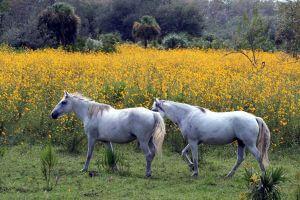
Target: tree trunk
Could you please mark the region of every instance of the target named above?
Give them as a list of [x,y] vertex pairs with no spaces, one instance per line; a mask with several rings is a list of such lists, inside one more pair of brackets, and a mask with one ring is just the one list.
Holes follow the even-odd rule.
[[148,42],[146,38],[144,41],[144,47],[147,48]]

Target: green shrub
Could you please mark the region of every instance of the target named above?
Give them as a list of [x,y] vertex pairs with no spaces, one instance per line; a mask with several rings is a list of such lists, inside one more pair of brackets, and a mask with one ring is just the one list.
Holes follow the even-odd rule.
[[116,45],[122,41],[119,33],[109,33],[105,34],[102,34],[98,36],[98,40],[102,42],[102,46],[101,51],[107,53],[116,52]]
[[97,52],[101,51],[102,52],[109,53],[116,52],[117,48],[116,49],[117,44],[121,42],[122,41],[120,35],[117,33],[109,33],[105,34],[102,34],[97,37],[97,39],[94,39],[90,38],[86,39],[82,49],[82,42],[78,43],[78,49],[76,46],[72,47],[76,50],[87,52]]
[[297,184],[298,182],[297,186],[296,193],[295,197],[296,195],[296,200],[300,200],[300,172],[297,172],[295,177],[296,179]]
[[86,40],[82,38],[78,38],[74,44],[73,45],[69,45],[65,47],[64,46],[65,50],[73,52],[77,52],[79,51],[83,52],[85,50]]
[[129,172],[129,167],[128,163],[126,163],[124,156],[124,155],[111,150],[106,148],[103,157],[98,159],[97,162],[97,166],[99,171],[103,171],[101,170],[103,169],[108,172],[118,173],[122,175],[128,174]]
[[103,45],[102,41],[89,38],[88,38],[85,43],[85,45],[84,50],[88,52],[97,52],[102,50],[103,46]]
[[104,157],[102,159],[101,163],[102,167],[108,171],[112,171],[113,172],[117,171],[117,163],[119,162],[119,158],[120,159],[118,154],[113,151],[109,149],[105,149]]
[[83,133],[73,132],[71,136],[67,135],[70,137],[66,138],[66,139],[63,145],[64,145],[65,149],[68,153],[76,154],[80,153],[80,148],[84,139],[85,139],[85,135],[81,134]]
[[201,38],[193,38],[190,43],[190,47],[192,48],[207,49],[211,48],[211,43],[209,41],[205,40],[204,40]]
[[0,158],[1,160],[4,156],[6,152],[5,149],[6,148],[0,147],[0,148]]
[[279,186],[279,184],[285,181],[284,169],[280,168],[272,169],[267,171],[260,176],[256,173],[254,171],[252,167],[251,169],[245,170],[244,179],[246,182],[248,188],[248,192],[246,194],[249,199],[256,200],[277,200],[281,199],[281,192]]
[[164,37],[162,41],[163,46],[167,49],[183,48],[187,48],[189,43],[187,38],[183,35],[178,34],[174,33],[171,33]]
[[54,168],[57,163],[57,158],[55,153],[50,143],[46,146],[46,147],[41,153],[40,157],[41,161],[41,167],[42,173],[46,182],[46,190],[50,191],[51,189],[52,191],[51,177],[54,170]]
[[181,153],[181,152],[186,145],[186,143],[181,133],[178,129],[173,123],[168,120],[166,124],[167,131],[168,130],[170,130],[170,134],[167,134],[166,137],[166,142],[170,147],[172,152]]

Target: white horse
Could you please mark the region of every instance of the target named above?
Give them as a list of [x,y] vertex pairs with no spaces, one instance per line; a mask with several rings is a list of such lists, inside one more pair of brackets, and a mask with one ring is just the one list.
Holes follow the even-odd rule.
[[95,102],[79,94],[70,94],[66,92],[60,102],[56,105],[51,114],[52,119],[56,119],[64,114],[73,112],[80,118],[84,125],[84,129],[88,139],[88,148],[86,161],[84,167],[81,171],[87,171],[96,140],[101,141],[105,143],[107,147],[112,150],[112,143],[128,143],[136,139],[137,139],[146,158],[146,176],[151,177],[151,163],[155,155],[155,153],[161,150],[165,132],[165,125],[162,117],[157,113],[142,107],[138,108],[115,109],[109,105]]
[[[245,153],[245,146],[252,153],[258,162],[263,174],[269,162],[267,153],[270,143],[270,132],[266,124],[263,119],[242,111],[224,112],[215,112],[199,107],[181,103],[156,99],[153,105],[152,110],[160,113],[163,117],[165,116],[171,120],[174,123],[178,125],[184,138],[188,141],[188,145],[182,150],[182,156],[185,158],[193,172],[192,176],[198,176],[198,145],[202,143],[207,144],[214,144],[218,145],[223,144],[227,144],[237,140],[238,144],[237,157],[237,161],[230,172],[228,173],[227,177],[233,176],[235,172],[244,159]],[[189,148],[191,149],[193,162],[189,159],[188,152]]]

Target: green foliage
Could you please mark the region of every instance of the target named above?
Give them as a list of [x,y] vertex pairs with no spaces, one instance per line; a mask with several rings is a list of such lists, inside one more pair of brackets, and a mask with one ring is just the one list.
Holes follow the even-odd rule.
[[6,152],[5,148],[4,147],[0,147],[0,160],[3,158]]
[[296,200],[300,200],[300,172],[299,170],[296,174],[295,179],[296,177],[297,186],[296,190],[296,194],[295,197],[296,195]]
[[162,41],[162,46],[163,44],[164,48],[168,49],[183,48],[187,48],[188,46],[188,42],[187,38],[183,35],[180,35],[175,33],[172,33],[165,36]]
[[89,52],[96,52],[101,51],[102,47],[103,49],[103,45],[102,41],[89,38],[88,38],[85,43],[84,50],[84,51]]
[[66,47],[63,48],[67,51],[74,52],[83,52],[85,51],[86,39],[80,37],[78,38],[77,38],[75,43],[71,45],[67,45]]
[[80,152],[80,148],[82,147],[83,140],[87,137],[81,133],[75,132],[71,134],[73,135],[68,135],[68,136],[65,141],[63,145],[64,145],[65,149],[68,153],[75,154],[81,153]]
[[166,129],[169,130],[170,134],[167,134],[165,139],[165,143],[170,147],[170,149],[172,152],[181,153],[181,152],[186,145],[186,142],[183,137],[180,131],[176,125],[172,122],[169,120],[167,120],[165,124],[166,124]]
[[71,5],[70,5],[66,3],[59,2],[61,3],[56,3],[46,9],[40,14],[39,19],[38,26],[40,31],[42,35],[51,34],[52,34],[56,37],[57,43],[62,45],[65,46],[75,43],[80,23],[80,18],[75,14],[74,9]]
[[74,8],[72,6],[68,4],[63,2],[58,2],[60,3],[56,3],[49,7],[48,9],[54,13],[56,13],[60,15],[73,15],[75,12]]
[[117,48],[116,48],[118,43],[119,43],[122,41],[120,35],[117,33],[109,33],[107,34],[102,34],[97,37],[97,39],[87,38],[84,43],[83,40],[77,41],[79,42],[71,46],[71,49],[75,51],[90,52],[102,52],[109,53],[116,52]]
[[191,1],[174,0],[170,1],[163,1],[162,5],[157,6],[157,11],[155,16],[160,24],[162,29],[162,34],[165,35],[174,32],[185,32],[193,36],[197,37],[201,36],[205,27],[205,18],[202,10],[205,3],[201,4],[200,1]]
[[110,149],[106,149],[105,152],[102,162],[102,167],[109,171],[117,171],[117,163],[118,163],[120,158],[119,155]]
[[[271,40],[268,34],[270,28],[267,23],[265,19],[259,14],[257,9],[255,8],[252,13],[252,17],[250,20],[250,17],[245,13],[243,17],[242,23],[238,26],[237,33],[234,39],[234,49],[245,56],[251,63],[255,68],[257,65],[256,50],[260,49],[265,50],[274,50],[275,47],[273,42],[269,41]],[[251,51],[251,56],[244,52],[245,49],[250,49]]]
[[101,171],[103,169],[108,172],[118,173],[122,175],[128,175],[129,173],[129,166],[125,159],[124,155],[117,152],[113,151],[110,149],[106,148],[103,157],[98,159],[96,163],[97,163],[98,170]]
[[269,170],[264,173],[260,176],[255,173],[253,168],[249,169],[246,169],[244,175],[244,180],[246,181],[247,185],[249,191],[248,191],[247,195],[249,199],[258,200],[277,200],[281,199],[281,192],[279,186],[279,184],[285,181],[286,180],[285,175],[283,168],[278,168]]
[[121,37],[119,33],[108,33],[106,34],[102,34],[98,36],[98,39],[102,42],[102,46],[101,51],[107,53],[116,52],[116,46],[117,44],[122,42],[122,41]]
[[4,12],[8,10],[9,8],[9,1],[7,0],[0,0],[0,15]]
[[286,51],[286,52],[290,53],[295,57],[296,57],[300,50],[300,25],[299,21],[300,15],[300,1],[288,1],[288,2],[280,4],[279,21],[279,23],[276,35],[276,43],[277,45],[281,45]]
[[41,153],[40,157],[41,163],[41,167],[42,173],[46,182],[46,190],[52,190],[51,178],[55,165],[56,167],[57,162],[57,158],[55,153],[50,143],[49,143]]
[[254,9],[252,18],[250,20],[248,15],[244,14],[242,23],[240,25],[237,31],[239,35],[236,42],[236,49],[250,49],[253,51],[259,49],[267,50],[267,49],[271,48],[274,49],[274,46],[270,47],[270,39],[268,36],[269,27],[265,19],[263,19],[261,15],[260,16],[257,10],[258,9]]
[[147,16],[144,16],[138,21],[133,24],[132,34],[134,38],[142,40],[144,43],[145,48],[147,48],[148,42],[150,40],[156,39],[160,34],[161,32],[160,26],[159,26],[154,17],[146,15]]

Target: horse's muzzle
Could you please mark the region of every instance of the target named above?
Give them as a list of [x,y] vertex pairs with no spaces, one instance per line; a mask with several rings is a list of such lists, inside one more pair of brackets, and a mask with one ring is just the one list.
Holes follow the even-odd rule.
[[150,110],[154,112],[158,112],[160,111],[156,108]]
[[60,115],[56,112],[52,112],[54,113],[51,113],[51,118],[53,119],[57,119],[59,116]]

